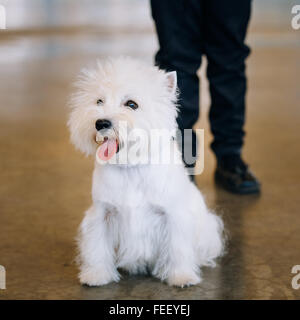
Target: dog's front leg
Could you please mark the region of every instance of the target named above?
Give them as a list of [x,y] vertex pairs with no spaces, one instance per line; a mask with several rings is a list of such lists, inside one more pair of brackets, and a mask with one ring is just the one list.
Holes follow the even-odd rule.
[[105,222],[106,209],[104,205],[97,204],[93,206],[86,212],[85,217],[80,226],[80,231],[78,239],[79,251],[80,272],[79,277],[81,283],[93,286],[97,286],[104,285],[110,282],[119,280],[119,275],[114,264],[114,250],[113,245],[108,233],[108,227],[106,221]]
[[168,208],[169,214],[167,213],[167,247],[168,256],[166,261],[167,279],[167,284],[181,287],[198,284],[201,281],[199,268],[196,263],[195,242],[195,229],[192,217],[187,210],[187,206],[180,200],[171,207]]

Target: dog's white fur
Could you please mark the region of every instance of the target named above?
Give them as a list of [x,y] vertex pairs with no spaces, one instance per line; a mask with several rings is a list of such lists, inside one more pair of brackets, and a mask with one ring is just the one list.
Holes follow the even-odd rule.
[[[153,276],[166,281],[170,285],[180,286],[193,285],[201,281],[200,266],[214,266],[216,258],[222,254],[224,248],[222,235],[223,225],[222,220],[208,209],[201,194],[197,188],[189,179],[183,165],[122,165],[109,164],[101,165],[96,162],[93,177],[92,194],[93,204],[87,211],[81,225],[78,239],[80,267],[80,283],[94,286],[103,285],[120,279],[118,268],[124,269],[132,274],[150,271]],[[129,58],[119,58],[97,63],[96,69],[83,70],[77,84],[77,90],[70,102],[72,110],[68,124],[71,132],[71,140],[76,147],[88,155],[95,155],[97,145],[95,141],[96,130],[95,123],[97,119],[111,119],[116,132],[118,120],[127,121],[131,128],[141,128],[148,131],[152,129],[176,129],[176,74],[162,71]],[[139,109],[131,110],[123,105],[125,99],[129,98],[139,103]],[[103,106],[98,106],[95,102],[100,98],[104,100]]]

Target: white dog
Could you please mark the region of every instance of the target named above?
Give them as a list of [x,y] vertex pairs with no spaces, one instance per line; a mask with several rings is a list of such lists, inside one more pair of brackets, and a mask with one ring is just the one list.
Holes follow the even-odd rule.
[[[71,134],[71,140],[76,147],[87,155],[95,155],[98,151],[104,164],[95,163],[92,190],[93,204],[87,211],[80,227],[80,233],[78,238],[80,269],[80,283],[92,286],[104,285],[120,279],[118,268],[126,270],[131,274],[148,272],[171,285],[183,287],[201,282],[200,266],[215,266],[215,259],[223,253],[223,224],[220,218],[213,214],[206,206],[203,197],[195,185],[190,181],[182,162],[166,164],[132,164],[129,160],[127,164],[109,163],[109,159],[125,152],[126,140],[120,129],[120,121],[128,124],[129,130],[140,129],[149,133],[154,129],[166,129],[174,133],[177,127],[176,122],[177,111],[176,106],[176,72],[167,73],[129,58],[118,58],[99,63],[95,69],[83,71],[76,85],[78,90],[72,98],[70,103],[72,110],[68,124]],[[171,139],[177,159],[181,158],[176,142]]]

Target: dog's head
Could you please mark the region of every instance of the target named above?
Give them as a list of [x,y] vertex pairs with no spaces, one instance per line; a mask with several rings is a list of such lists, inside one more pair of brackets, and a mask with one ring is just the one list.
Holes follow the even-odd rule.
[[[138,61],[128,58],[109,59],[103,62],[98,61],[95,69],[83,69],[75,85],[77,89],[70,101],[71,112],[68,124],[71,134],[71,140],[76,147],[87,155],[94,154],[100,144],[104,154],[121,150],[129,130],[136,129],[141,129],[148,132],[152,129],[160,129],[175,130],[177,113],[176,104],[177,91],[176,86],[176,72],[167,73],[155,67],[146,65]],[[126,126],[127,131],[122,130],[121,126]]]

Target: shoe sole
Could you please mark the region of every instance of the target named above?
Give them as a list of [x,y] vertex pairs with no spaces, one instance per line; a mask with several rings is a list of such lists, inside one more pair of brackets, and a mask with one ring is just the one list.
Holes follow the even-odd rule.
[[215,181],[217,185],[218,185],[227,191],[228,191],[235,194],[244,195],[255,194],[259,194],[261,190],[259,185],[251,188],[240,189],[232,187],[225,183],[222,178],[219,178],[217,173],[215,173]]

